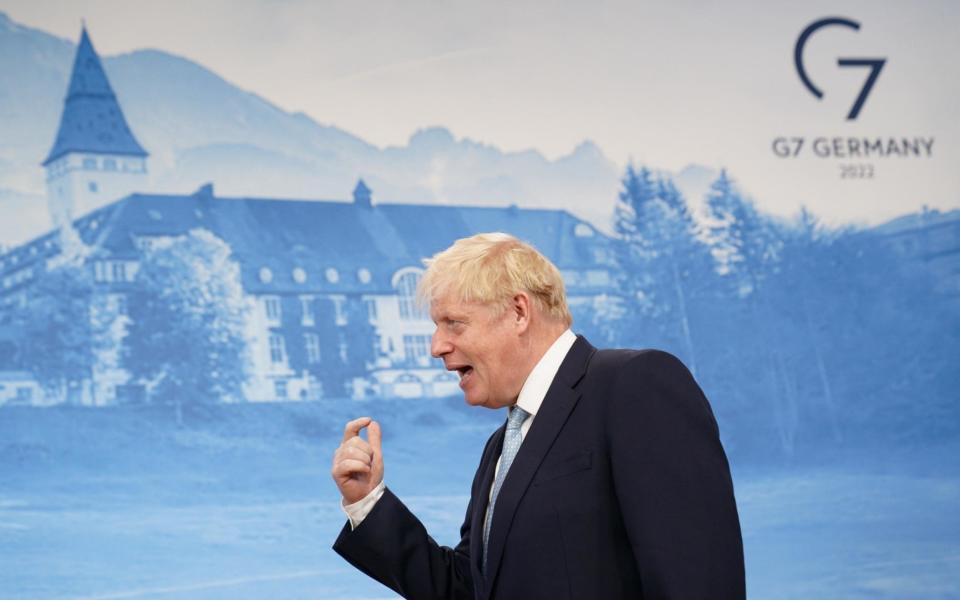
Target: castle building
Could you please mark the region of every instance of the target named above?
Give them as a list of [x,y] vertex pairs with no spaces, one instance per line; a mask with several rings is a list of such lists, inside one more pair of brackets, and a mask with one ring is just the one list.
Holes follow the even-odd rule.
[[[562,210],[375,203],[372,190],[360,179],[350,200],[294,200],[216,196],[212,183],[184,195],[146,193],[146,152],[133,136],[85,29],[80,41],[56,141],[46,161],[50,209],[55,228],[47,234],[0,255],[0,345],[17,342],[17,333],[3,327],[3,311],[28,302],[30,287],[69,251],[64,229],[85,249],[81,256],[103,304],[124,315],[144,258],[152,249],[196,229],[205,229],[225,242],[239,266],[243,292],[253,309],[248,318],[252,364],[243,399],[262,401],[374,396],[412,398],[459,394],[458,378],[429,355],[434,324],[415,300],[415,290],[422,272],[422,261],[460,238],[484,231],[505,231],[532,243],[560,267],[573,311],[604,300],[615,291],[613,242],[585,222]],[[101,365],[71,398],[44,398],[43,387],[24,367],[1,366],[0,403],[40,404],[65,401],[96,406],[142,399],[145,391],[120,365]],[[341,369],[351,356],[365,356],[340,383],[324,383],[324,367]]]
[[58,131],[52,148],[42,164],[46,171],[47,198],[52,223],[58,228],[68,225],[73,219],[137,190],[147,189],[147,153],[136,139],[128,125],[99,58],[84,27],[82,31],[68,87]]

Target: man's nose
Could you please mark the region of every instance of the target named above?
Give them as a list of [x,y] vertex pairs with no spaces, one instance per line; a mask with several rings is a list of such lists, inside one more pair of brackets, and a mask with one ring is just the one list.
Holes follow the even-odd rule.
[[444,339],[439,329],[433,333],[431,341],[431,355],[435,358],[441,358],[452,351],[452,346],[448,341]]

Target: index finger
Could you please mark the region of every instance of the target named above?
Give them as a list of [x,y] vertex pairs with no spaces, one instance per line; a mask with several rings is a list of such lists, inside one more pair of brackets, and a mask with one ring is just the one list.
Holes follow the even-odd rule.
[[367,426],[372,420],[370,417],[360,417],[347,423],[344,430],[343,442],[345,442],[351,438],[359,435],[360,430]]

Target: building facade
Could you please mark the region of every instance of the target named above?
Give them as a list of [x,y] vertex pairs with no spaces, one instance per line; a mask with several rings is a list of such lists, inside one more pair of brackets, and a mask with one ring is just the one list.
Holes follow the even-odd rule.
[[[145,257],[154,249],[198,229],[208,231],[230,247],[250,309],[247,320],[250,366],[243,399],[262,401],[374,396],[412,398],[458,394],[458,378],[430,356],[430,340],[434,326],[414,296],[424,260],[459,238],[486,231],[505,231],[532,243],[561,268],[572,308],[602,301],[615,290],[612,240],[566,211],[492,207],[442,206],[374,203],[372,191],[360,179],[350,200],[302,201],[267,198],[227,198],[216,196],[212,183],[184,196],[142,193],[147,187],[146,152],[132,134],[85,29],[81,36],[57,137],[46,161],[49,203],[54,229],[39,238],[0,255],[0,318],[29,304],[31,287],[58,265],[69,260],[87,270],[95,290],[94,304],[123,319]],[[99,358],[86,379],[57,399],[43,392],[48,387],[30,376],[18,347],[25,340],[7,324],[6,351],[0,353],[0,368],[9,383],[0,401],[42,405],[62,401],[99,406],[148,398],[142,382],[132,380],[119,358],[120,350],[99,344]]]

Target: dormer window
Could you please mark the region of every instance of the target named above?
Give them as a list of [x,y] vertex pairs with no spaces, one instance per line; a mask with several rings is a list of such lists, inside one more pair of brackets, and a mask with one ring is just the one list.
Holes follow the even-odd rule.
[[594,235],[594,231],[592,227],[585,223],[582,222],[577,224],[574,228],[574,235],[577,237],[591,237]]

